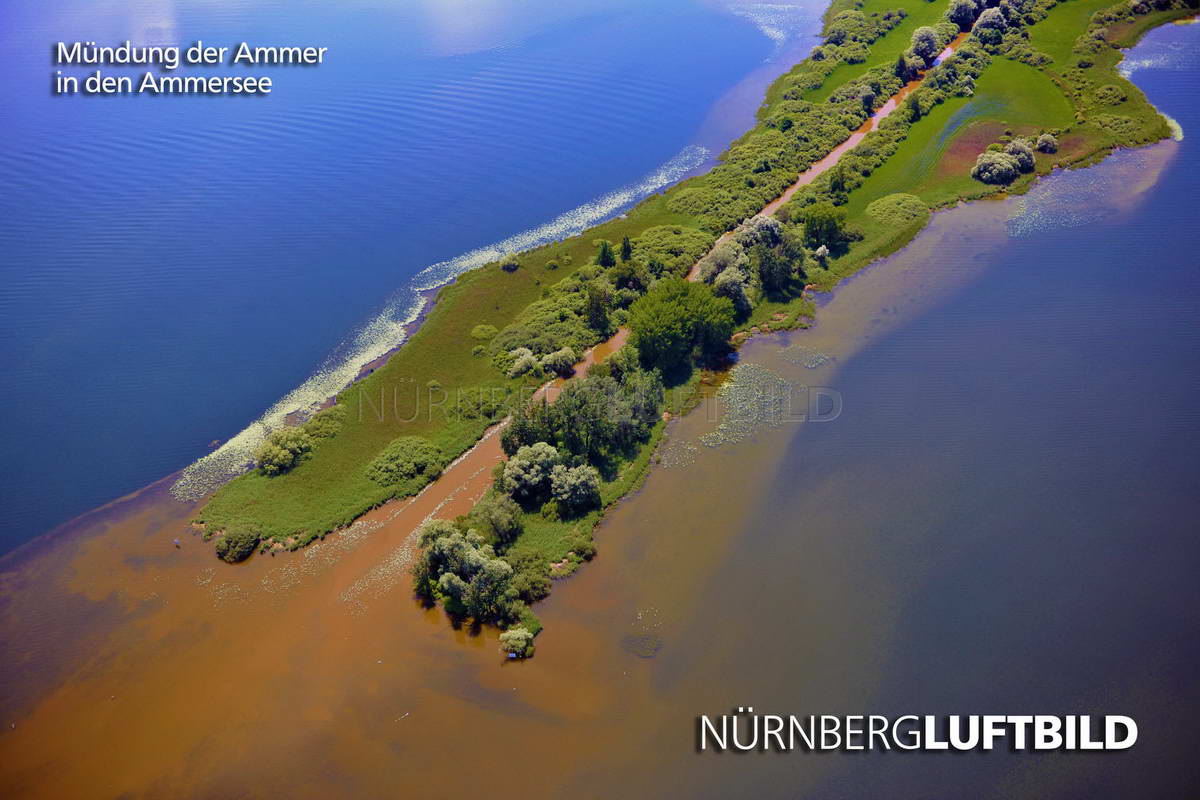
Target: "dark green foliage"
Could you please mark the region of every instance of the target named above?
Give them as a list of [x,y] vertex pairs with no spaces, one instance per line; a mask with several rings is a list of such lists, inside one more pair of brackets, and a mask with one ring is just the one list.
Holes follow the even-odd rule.
[[624,236],[621,243],[620,250],[620,260],[623,262],[627,262],[631,259],[633,252],[632,243],[629,236]]
[[492,542],[502,546],[511,543],[523,530],[520,507],[507,495],[496,493],[490,493],[473,508],[469,515],[470,525]]
[[803,218],[804,234],[804,242],[811,247],[826,246],[832,250],[843,238],[843,227],[845,223],[845,212],[829,203],[817,203],[805,209]]
[[532,603],[549,595],[551,590],[551,580],[549,576],[549,562],[545,555],[528,547],[516,547],[505,554],[504,558],[513,568],[512,586],[520,599],[527,603]]
[[755,265],[760,282],[765,292],[772,294],[779,293],[787,287],[793,273],[792,266],[784,255],[776,248],[772,248],[762,244],[756,244],[751,251],[751,262]]
[[673,373],[685,365],[693,349],[698,349],[702,355],[713,354],[724,348],[732,332],[734,321],[734,306],[728,299],[716,297],[707,285],[663,278],[630,308],[629,323],[632,333],[631,342],[637,349],[643,364],[648,368],[660,368],[666,373]]
[[601,335],[607,335],[611,329],[608,315],[611,305],[611,297],[608,285],[594,281],[588,283],[586,287],[585,318],[588,326]]
[[437,447],[428,440],[418,436],[401,436],[391,443],[367,466],[367,474],[370,479],[382,486],[389,487],[398,485],[418,477],[429,479],[439,474],[445,463],[445,457]]
[[598,265],[605,268],[614,266],[617,262],[610,242],[606,240],[601,240],[599,244],[595,262]]
[[244,560],[252,554],[260,541],[260,534],[256,531],[248,529],[226,530],[217,542],[215,547],[217,556],[228,563],[236,563]]

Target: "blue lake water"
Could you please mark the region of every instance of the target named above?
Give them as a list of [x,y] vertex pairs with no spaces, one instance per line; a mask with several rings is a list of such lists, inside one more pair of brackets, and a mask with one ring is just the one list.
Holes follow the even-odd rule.
[[[1054,174],[1025,196],[946,210],[906,249],[838,288],[812,330],[747,346],[742,357],[804,384],[830,387],[843,399],[837,420],[780,430],[699,458],[679,478],[653,473],[637,499],[618,509],[597,537],[604,555],[608,533],[627,549],[628,588],[638,605],[682,618],[678,626],[662,625],[664,643],[651,673],[667,722],[631,742],[622,780],[697,797],[1180,797],[1195,796],[1200,776],[1190,741],[1200,694],[1196,673],[1200,624],[1200,409],[1200,257],[1195,201],[1200,187],[1200,25],[1155,29],[1125,62],[1133,81],[1183,128],[1183,140],[1116,154],[1094,168]],[[843,753],[698,756],[680,743],[686,714],[725,714],[746,704],[761,714],[1043,714],[1128,715],[1138,722],[1139,738],[1132,750],[1109,753]],[[679,542],[720,543],[731,529],[711,580],[675,599]],[[793,366],[781,344],[819,349],[834,360],[811,370]],[[749,498],[728,491],[733,475]],[[677,503],[685,479],[689,504]],[[594,769],[577,786],[602,778]]]
[[[137,2],[117,8],[88,2],[44,3],[16,0],[6,5],[0,40],[6,65],[0,205],[0,437],[4,442],[0,496],[0,549],[8,549],[61,521],[183,467],[262,417],[271,423],[296,406],[331,394],[364,362],[396,344],[416,302],[413,291],[496,255],[496,242],[512,247],[563,234],[613,213],[707,162],[750,120],[766,80],[786,67],[819,27],[820,4],[512,0],[337,4]],[[80,39],[101,43],[316,45],[330,48],[321,67],[186,68],[176,74],[266,74],[276,82],[270,97],[53,97],[50,92],[52,42]],[[715,103],[749,79],[750,89],[727,99],[717,124],[707,118]],[[138,68],[103,68],[107,74],[141,74]]]

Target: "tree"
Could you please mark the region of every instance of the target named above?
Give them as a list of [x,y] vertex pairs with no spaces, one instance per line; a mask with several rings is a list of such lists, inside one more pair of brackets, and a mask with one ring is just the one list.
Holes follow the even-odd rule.
[[293,427],[285,427],[272,433],[255,453],[255,462],[263,474],[273,476],[286,472],[293,468],[312,447],[311,437],[301,429]]
[[914,54],[923,60],[926,65],[932,64],[940,49],[936,30],[928,26],[921,26],[914,31],[911,41],[911,48]]
[[590,328],[602,334],[606,334],[610,327],[608,315],[611,304],[611,297],[606,283],[593,281],[586,284],[585,317]]
[[992,29],[1001,33],[1007,28],[1007,22],[1002,12],[997,8],[986,8],[979,16],[975,24],[976,29]]
[[756,245],[752,252],[752,259],[757,267],[758,275],[763,289],[769,293],[776,293],[786,288],[791,277],[792,271],[790,264],[776,248],[772,248],[761,245]]
[[804,214],[804,241],[811,247],[825,245],[831,248],[840,242],[843,237],[843,227],[846,213],[828,203],[817,203],[806,208]]
[[958,26],[961,31],[969,31],[972,25],[978,12],[978,8],[973,0],[952,0],[947,13],[947,18]]
[[367,476],[381,486],[390,487],[421,475],[431,478],[439,474],[445,462],[444,456],[438,447],[425,438],[417,436],[402,436],[392,441],[367,467]]
[[907,96],[904,105],[908,118],[911,122],[916,122],[922,117],[922,110],[917,93],[914,91]]
[[607,240],[601,240],[599,246],[596,258],[596,263],[602,267],[608,268],[613,266],[617,263],[611,243]]
[[491,493],[478,503],[472,510],[469,515],[475,526],[492,540],[501,544],[509,544],[519,536],[523,529],[519,507],[508,495]]
[[989,150],[980,154],[971,172],[972,177],[985,183],[994,184],[1008,184],[1017,177],[1020,171],[1020,166],[1016,158],[1009,154]]
[[511,422],[501,433],[501,443],[504,453],[511,457],[520,447],[542,441],[551,441],[554,437],[547,403],[544,397],[540,402],[530,402],[519,405],[513,415]]
[[1006,147],[1004,152],[1016,159],[1020,172],[1030,172],[1034,170],[1035,166],[1035,159],[1033,150],[1025,140],[1021,139],[1013,139]]
[[535,503],[541,501],[549,490],[550,474],[554,466],[560,463],[559,454],[555,447],[544,441],[521,447],[506,463],[502,475],[503,485],[499,488],[520,501]]
[[1058,140],[1051,133],[1043,133],[1037,138],[1036,148],[1038,151],[1049,154],[1057,153],[1059,145]]
[[598,506],[600,502],[599,486],[601,477],[596,469],[587,465],[569,468],[559,464],[554,467],[551,474],[551,492],[559,504],[560,511],[566,512],[563,516],[573,516],[590,510]]
[[599,456],[616,440],[617,424],[631,414],[613,378],[597,376],[584,381],[571,383],[567,385],[551,408],[551,412],[558,439],[569,453],[591,459]]
[[442,520],[432,520],[422,525],[419,538],[422,550],[413,563],[414,590],[421,596],[441,599],[449,613],[458,616],[470,615],[483,622],[510,621],[518,618],[524,606],[512,584],[513,568],[508,562],[496,556],[493,549],[473,529],[463,533],[452,523]]
[[541,362],[542,367],[561,377],[567,377],[572,376],[574,364],[579,360],[574,350],[568,346],[544,356]]
[[740,271],[734,269],[721,272],[713,282],[713,292],[719,297],[723,297],[731,301],[737,314],[746,314],[751,308],[751,303],[745,291],[745,280]]
[[697,347],[704,353],[712,353],[726,344],[734,326],[734,311],[732,303],[727,299],[717,297],[707,285],[688,282],[678,278],[664,278],[659,281],[641,298],[630,307],[629,316],[632,343],[637,349],[643,364],[650,368],[661,367],[666,373],[683,366],[692,350]]
[[627,235],[623,237],[620,247],[620,260],[623,262],[627,262],[631,259],[633,251],[631,239]]
[[226,530],[216,544],[216,552],[217,556],[228,563],[236,563],[244,560],[252,554],[260,541],[260,534],[256,531],[249,529],[241,529],[239,530]]
[[501,649],[512,657],[519,658],[525,658],[532,654],[534,636],[530,631],[520,625],[508,629],[500,634],[499,641]]

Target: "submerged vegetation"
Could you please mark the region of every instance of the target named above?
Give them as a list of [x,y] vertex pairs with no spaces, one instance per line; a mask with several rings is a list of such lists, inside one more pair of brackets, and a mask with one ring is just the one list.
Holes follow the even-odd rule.
[[[540,625],[528,606],[549,594],[551,582],[595,555],[592,530],[606,507],[637,485],[662,434],[664,413],[686,409],[699,369],[721,361],[736,330],[801,325],[814,312],[805,285],[823,288],[908,242],[926,224],[933,209],[1003,190],[1018,191],[1054,167],[1089,163],[1115,147],[1140,145],[1167,136],[1166,122],[1117,70],[1119,51],[1152,25],[1193,12],[1197,0],[1110,3],[1106,0],[951,0],[836,0],[828,11],[821,45],[771,86],[755,127],[731,145],[717,166],[574,238],[504,257],[443,287],[424,325],[387,363],[339,394],[335,404],[299,427],[272,434],[251,470],[218,491],[198,514],[209,533],[220,533],[221,557],[242,553],[243,531],[274,545],[301,547],[390,499],[414,495],[497,421],[512,416],[501,437],[508,460],[497,469],[493,487],[470,514],[453,521],[434,520],[423,526],[414,574],[417,593],[457,617],[507,627],[501,646],[513,656],[529,655]],[[626,327],[631,345],[567,383],[554,403],[528,397],[550,378],[568,378],[582,353]],[[769,217],[757,214],[808,169],[861,128],[861,141]],[[868,130],[864,124],[904,89],[897,108]],[[953,56],[938,57],[953,42]]]

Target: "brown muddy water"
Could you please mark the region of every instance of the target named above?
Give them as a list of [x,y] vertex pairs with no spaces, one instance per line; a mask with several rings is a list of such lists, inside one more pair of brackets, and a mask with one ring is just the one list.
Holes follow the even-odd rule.
[[[186,527],[191,509],[170,498],[169,480],[90,514],[3,559],[0,793],[24,797],[288,797],[615,796],[1012,797],[1189,796],[1198,776],[1188,740],[1200,693],[1196,676],[1200,551],[1194,537],[1200,486],[1196,301],[1200,298],[1199,235],[1184,198],[1195,196],[1200,155],[1187,139],[1117,156],[1093,169],[1054,176],[1026,196],[942,212],[906,250],[862,273],[824,300],[815,329],[752,339],[721,398],[674,422],[644,487],[617,507],[597,532],[599,555],[537,608],[546,626],[533,660],[509,664],[500,657],[494,631],[459,629],[412,601],[407,574],[407,536],[428,513],[457,513],[487,481],[463,467],[468,488],[440,510],[420,505],[382,512],[303,551],[226,566]],[[695,751],[696,714],[723,714],[744,703],[763,713],[1117,713],[1135,716],[1143,733],[1135,749],[1119,754],[700,754]],[[784,384],[790,397],[838,398],[836,419],[801,422],[808,402],[775,403]]]

